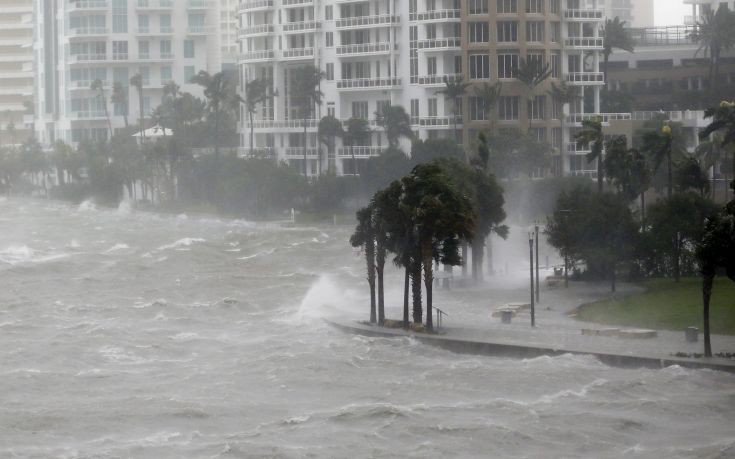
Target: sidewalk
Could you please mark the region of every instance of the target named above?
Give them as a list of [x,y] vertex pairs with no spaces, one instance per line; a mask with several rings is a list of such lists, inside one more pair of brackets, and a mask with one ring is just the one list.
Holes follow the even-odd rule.
[[[735,371],[735,360],[719,358],[705,359],[680,359],[673,355],[679,352],[688,354],[703,353],[702,333],[696,343],[687,343],[683,331],[672,331],[658,330],[656,338],[642,339],[582,335],[582,329],[619,328],[608,325],[600,325],[576,320],[570,315],[579,305],[610,296],[610,288],[608,283],[586,283],[570,282],[568,290],[561,286],[551,290],[542,284],[540,304],[536,308],[536,328],[530,328],[530,311],[523,311],[513,318],[511,324],[502,324],[500,317],[492,317],[492,312],[507,303],[530,303],[529,287],[521,279],[495,278],[483,286],[448,290],[436,289],[433,303],[449,315],[445,317],[440,336],[444,346],[446,339],[461,342],[481,343],[510,347],[519,350],[542,350],[546,353],[569,352],[637,358],[653,361],[667,360],[667,364],[678,363],[687,366],[700,366],[703,362]],[[735,336],[712,335],[713,352],[735,352]],[[617,296],[638,292],[640,288],[629,284],[619,284]],[[401,311],[390,307],[386,312],[388,318],[395,319],[402,317]],[[368,326],[365,331],[380,332],[382,328]],[[390,334],[407,334],[401,330],[390,330]]]

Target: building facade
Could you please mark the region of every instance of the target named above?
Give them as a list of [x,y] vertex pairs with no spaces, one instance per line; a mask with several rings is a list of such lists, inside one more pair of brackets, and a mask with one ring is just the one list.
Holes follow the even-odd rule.
[[629,27],[654,27],[654,0],[605,0],[606,17],[611,18],[619,17],[621,21],[625,21]]
[[693,25],[697,23],[701,17],[707,11],[716,11],[721,6],[725,6],[735,11],[735,0],[684,0],[684,5],[691,5],[691,15],[687,15],[684,19],[684,23],[687,25]]
[[[584,100],[584,92],[591,92],[592,112],[600,112],[600,89],[603,84],[599,58],[603,46],[600,29],[605,17],[603,4],[595,0],[411,0],[404,2],[393,0],[245,0],[240,5],[240,62],[243,88],[254,78],[264,78],[271,82],[274,96],[259,107],[252,127],[247,116],[243,116],[242,141],[245,151],[257,151],[297,165],[301,171],[304,165],[303,125],[291,96],[293,70],[303,65],[316,65],[325,75],[320,87],[324,99],[307,121],[307,174],[313,175],[333,164],[339,174],[357,174],[368,157],[379,155],[387,146],[387,139],[374,120],[385,105],[401,105],[408,112],[416,138],[459,138],[469,149],[480,130],[494,127],[526,131],[555,146],[554,165],[557,174],[573,171],[593,172],[595,168],[573,169],[585,152],[569,145],[569,130],[579,126],[584,117],[585,103],[577,102],[570,107],[555,107],[547,93],[552,83],[568,82]],[[358,146],[338,145],[333,158],[323,159],[317,129],[319,119],[328,114],[345,121],[351,118],[367,119],[373,130],[369,140]],[[531,89],[518,80],[518,67],[532,59],[549,65],[552,77]],[[496,107],[485,107],[475,92],[477,86],[502,83],[502,94]],[[444,97],[445,80],[470,82],[467,94],[455,101]],[[561,116],[565,110],[571,120],[562,131]],[[249,144],[251,126],[254,131],[254,146]],[[455,133],[455,123],[462,135]]]
[[220,59],[223,69],[237,68],[238,50],[238,16],[239,0],[214,0],[219,2],[219,26],[220,46],[221,54]]
[[32,0],[0,0],[0,145],[15,144],[22,143],[28,136],[31,130],[24,120],[29,110],[28,104],[32,104],[34,75],[33,68],[33,5]]
[[[201,94],[200,88],[190,83],[191,77],[201,70],[219,72],[218,3],[210,0],[36,0],[36,33],[34,51],[37,72],[36,89],[35,126],[37,137],[42,143],[48,145],[59,139],[73,144],[86,139],[109,138],[110,124],[113,131],[125,126],[125,122],[136,123],[140,116],[137,90],[130,87],[130,78],[137,73],[141,75],[143,86],[143,115],[147,116],[161,101],[163,85],[171,81],[180,85],[182,91]],[[127,93],[128,103],[113,104],[110,100],[114,83],[120,83]],[[102,91],[92,90],[89,86],[96,80],[102,81]]]

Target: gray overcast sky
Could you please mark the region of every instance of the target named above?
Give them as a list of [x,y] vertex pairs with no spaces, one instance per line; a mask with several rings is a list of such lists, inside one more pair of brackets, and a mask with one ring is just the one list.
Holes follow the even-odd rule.
[[691,15],[691,5],[683,5],[683,0],[655,0],[655,26],[672,25],[679,25],[683,23],[683,16],[688,14]]

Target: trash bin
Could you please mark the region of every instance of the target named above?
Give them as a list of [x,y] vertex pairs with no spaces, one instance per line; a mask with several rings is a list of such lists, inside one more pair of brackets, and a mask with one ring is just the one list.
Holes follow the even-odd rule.
[[510,310],[503,310],[501,313],[501,320],[503,324],[510,324],[512,318],[514,314],[514,312]]
[[698,340],[698,328],[696,327],[688,327],[685,329],[685,333],[686,341],[691,343],[699,341]]

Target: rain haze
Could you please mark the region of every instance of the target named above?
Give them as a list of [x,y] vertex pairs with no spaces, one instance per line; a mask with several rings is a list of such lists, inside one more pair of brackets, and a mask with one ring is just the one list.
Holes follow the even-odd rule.
[[377,0],[0,0],[0,458],[374,458],[735,458],[735,11],[733,0],[420,0],[408,2]]

